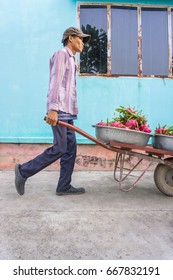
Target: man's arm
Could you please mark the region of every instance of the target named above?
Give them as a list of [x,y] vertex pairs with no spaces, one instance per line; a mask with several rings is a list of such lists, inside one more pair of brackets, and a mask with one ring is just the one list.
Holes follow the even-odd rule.
[[57,112],[59,108],[58,100],[58,96],[60,93],[60,88],[65,72],[66,67],[65,64],[65,53],[62,51],[60,51],[56,53],[56,55],[54,63],[54,69],[52,69],[52,71],[51,75],[55,76],[53,77],[51,77],[51,86],[52,88],[50,96],[48,98],[49,105],[49,109],[48,114],[46,120],[47,123],[53,126],[56,126],[58,119],[58,112]]

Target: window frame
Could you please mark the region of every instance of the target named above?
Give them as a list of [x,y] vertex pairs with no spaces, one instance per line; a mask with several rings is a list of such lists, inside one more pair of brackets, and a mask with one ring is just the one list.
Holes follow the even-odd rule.
[[[85,73],[80,73],[80,59],[78,55],[77,63],[78,75],[81,76],[93,76],[116,77],[120,77],[124,76],[135,77],[152,77],[169,78],[173,78],[172,61],[173,52],[172,47],[172,36],[173,32],[172,30],[172,26],[173,16],[171,19],[171,12],[173,12],[173,6],[163,5],[154,5],[132,4],[114,3],[106,2],[78,2],[77,5],[77,17],[78,27],[80,27],[80,7],[83,6],[97,6],[106,7],[107,9],[107,73],[103,74]],[[111,74],[111,8],[114,7],[133,7],[137,8],[137,17],[138,27],[137,25],[138,33],[138,75],[131,75]],[[167,10],[168,18],[168,76],[154,75],[143,75],[142,70],[142,8],[161,9],[165,9]]]

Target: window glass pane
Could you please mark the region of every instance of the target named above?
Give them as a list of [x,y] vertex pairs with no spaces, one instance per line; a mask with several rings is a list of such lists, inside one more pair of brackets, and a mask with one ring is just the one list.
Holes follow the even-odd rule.
[[119,7],[121,8],[114,7],[111,11],[112,16],[111,21],[112,26],[111,35],[112,48],[111,52],[112,52],[111,56],[112,62],[112,74],[116,74],[137,75],[138,73],[138,39],[137,8],[127,8]]
[[159,9],[142,9],[142,67],[142,71],[144,75],[168,75],[168,19],[167,10]]
[[81,6],[80,13],[80,22],[81,28],[83,32],[91,35],[91,39],[88,45],[85,46],[84,50],[80,55],[80,72],[83,73],[107,73],[107,11],[106,7],[95,7],[97,6],[91,7]]

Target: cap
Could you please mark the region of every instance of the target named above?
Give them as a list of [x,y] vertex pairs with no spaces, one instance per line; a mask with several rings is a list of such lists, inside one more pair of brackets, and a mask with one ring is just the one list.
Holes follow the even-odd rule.
[[77,36],[83,38],[83,42],[85,43],[89,42],[89,41],[91,37],[92,36],[88,34],[84,34],[80,29],[73,27],[69,27],[69,28],[65,30],[63,34],[62,42],[63,44],[65,40],[71,35]]

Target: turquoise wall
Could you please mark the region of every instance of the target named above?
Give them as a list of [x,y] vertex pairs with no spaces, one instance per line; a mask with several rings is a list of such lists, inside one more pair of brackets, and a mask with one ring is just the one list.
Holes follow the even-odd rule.
[[[61,38],[63,32],[68,26],[77,25],[76,0],[0,0],[0,59],[1,63],[0,74],[0,142],[29,143],[48,143],[52,141],[52,134],[51,129],[43,120],[46,110],[46,98],[48,86],[49,70],[49,59],[54,51],[62,47]],[[158,123],[164,124],[173,125],[172,109],[173,99],[173,79],[119,77],[118,78],[96,77],[77,77],[77,86],[79,110],[79,116],[75,124],[94,136],[94,130],[91,125],[101,120],[106,120],[107,116],[111,121],[115,109],[121,105],[135,107],[142,110],[148,117],[149,124],[153,130]],[[173,5],[173,1],[156,1],[126,1],[126,3],[162,4]],[[90,143],[84,137],[77,135],[78,143]]]
[[87,1],[89,0],[77,1],[73,0],[73,2],[97,2],[102,3],[100,2],[115,3],[132,4],[144,4],[149,5],[147,4],[156,5],[173,5],[173,0],[145,0],[138,1],[134,0],[116,0],[118,1],[114,0],[108,0],[110,1],[101,0],[97,0],[89,1],[91,0]]

